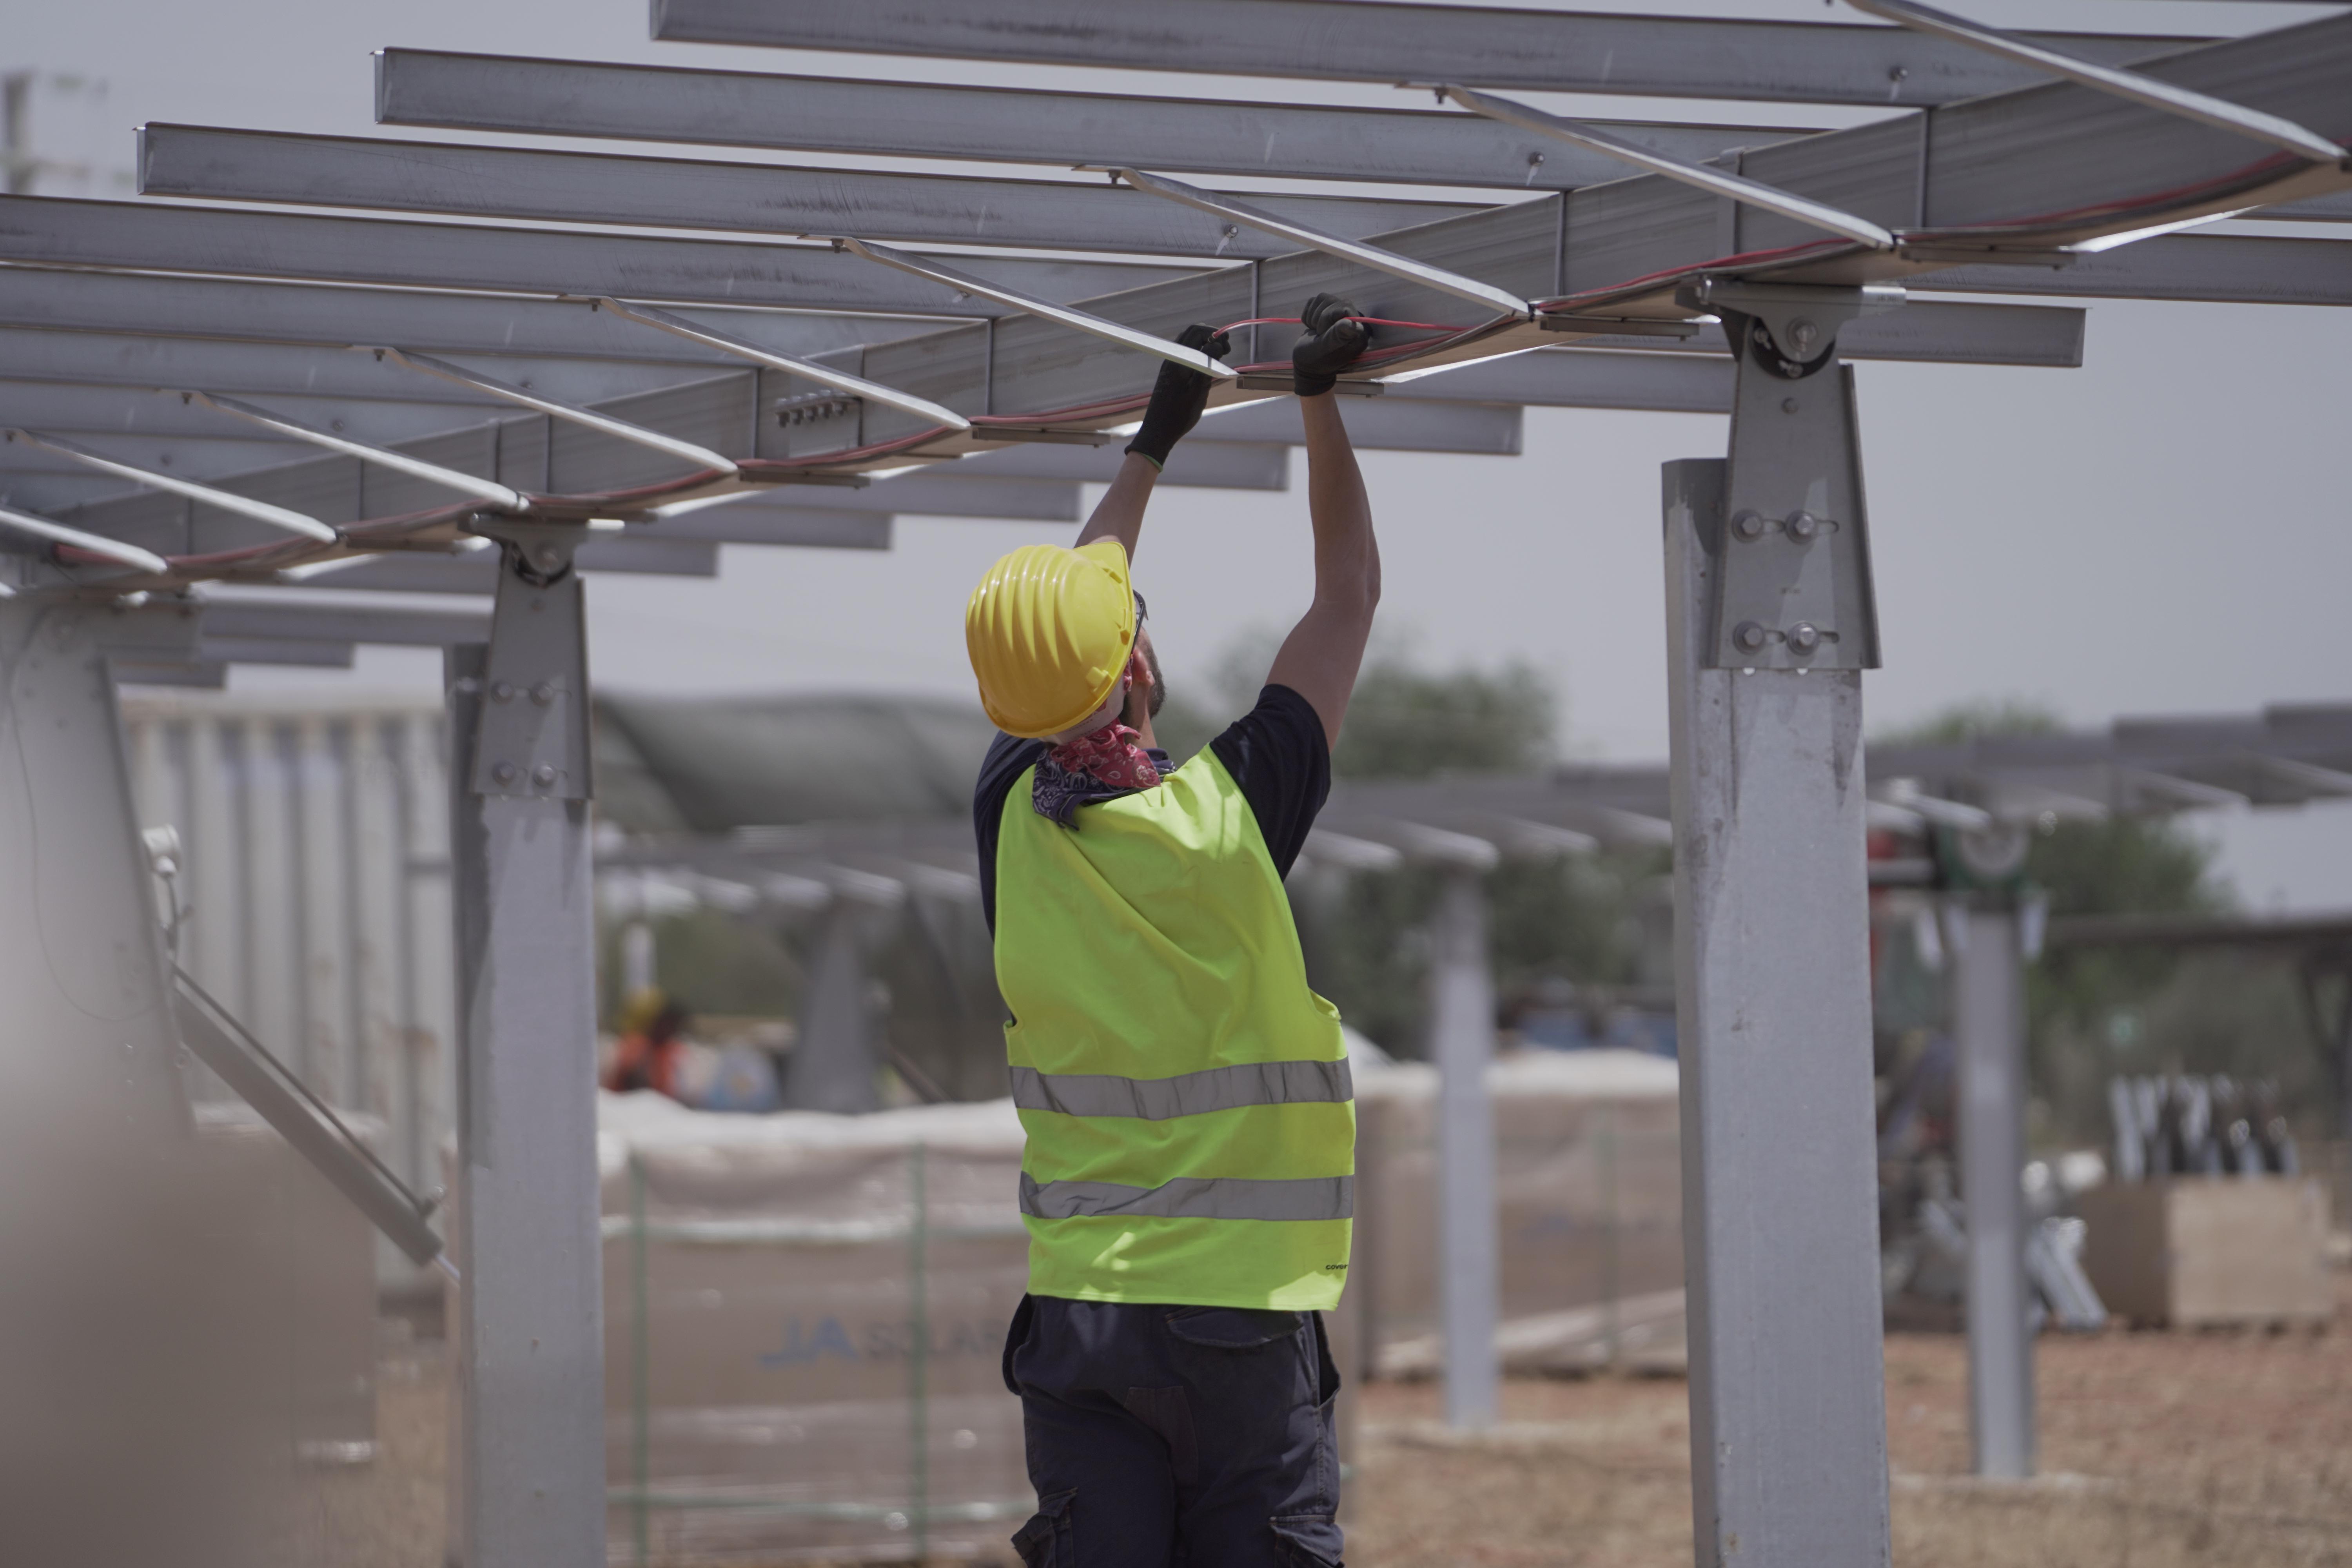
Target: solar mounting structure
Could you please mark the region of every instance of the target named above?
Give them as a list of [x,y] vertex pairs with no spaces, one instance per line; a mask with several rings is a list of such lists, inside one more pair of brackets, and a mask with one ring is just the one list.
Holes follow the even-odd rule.
[[[1342,389],[1361,437],[1508,452],[1528,404],[1730,411],[1729,456],[1668,465],[1664,496],[1698,1562],[1883,1564],[1888,1552],[1869,1086],[1860,673],[1879,662],[1850,358],[2071,363],[2082,321],[2072,309],[1913,300],[1927,291],[2347,303],[2336,241],[2169,233],[2220,215],[2337,223],[2352,216],[2352,16],[2231,38],[2001,34],[1906,0],[1855,0],[1877,22],[1805,24],[1289,0],[659,1],[659,39],[1409,85],[1433,106],[1386,110],[980,89],[388,50],[378,59],[378,119],[404,127],[1047,166],[1055,177],[1014,180],[152,124],[141,130],[141,189],[175,205],[0,200],[0,535],[16,549],[0,614],[15,770],[0,770],[0,822],[47,868],[0,899],[0,931],[29,1035],[78,1039],[102,994],[141,1063],[166,1064],[176,1043],[129,809],[112,672],[204,682],[235,658],[331,659],[365,637],[450,643],[464,1097],[458,1557],[477,1568],[591,1560],[603,1550],[602,1334],[593,1106],[581,1053],[593,1030],[583,570],[711,571],[717,542],[880,544],[892,510],[1069,513],[1188,321],[1250,323],[1171,480],[1266,485],[1296,426],[1268,316],[1335,288],[1388,323]],[[1568,120],[1512,98],[1534,91],[1880,107],[1886,119],[1822,132]],[[420,588],[491,596],[490,616],[379,616],[208,598],[210,585]],[[1315,193],[1232,195],[1195,182],[1238,175],[1495,191],[1493,203]],[[161,1068],[135,1078],[160,1125],[173,1090]]]

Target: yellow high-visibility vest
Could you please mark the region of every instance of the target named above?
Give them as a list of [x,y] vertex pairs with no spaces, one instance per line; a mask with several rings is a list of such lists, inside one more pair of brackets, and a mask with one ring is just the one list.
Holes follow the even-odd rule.
[[1085,807],[1068,829],[1033,810],[1031,773],[1008,793],[997,850],[996,976],[1013,1019],[1005,1027],[1014,1100],[1026,1133],[1020,1202],[1030,1236],[1030,1291],[1082,1300],[1304,1310],[1334,1307],[1345,1284],[1352,1226],[1355,1105],[1338,1011],[1309,988],[1290,908],[1249,803],[1212,750],[1204,750],[1154,788]]

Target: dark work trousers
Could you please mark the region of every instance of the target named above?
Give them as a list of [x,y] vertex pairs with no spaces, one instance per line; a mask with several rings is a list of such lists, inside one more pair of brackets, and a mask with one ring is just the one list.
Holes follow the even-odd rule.
[[1027,1467],[1041,1510],[1013,1539],[1025,1568],[1338,1568],[1342,1555],[1333,1404],[1339,1382],[1318,1313],[1024,1298],[1009,1332],[1003,1356],[1005,1383],[1024,1402]]

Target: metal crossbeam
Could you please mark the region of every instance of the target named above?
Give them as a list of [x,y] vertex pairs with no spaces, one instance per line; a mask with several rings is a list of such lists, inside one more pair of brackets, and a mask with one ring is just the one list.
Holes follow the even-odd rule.
[[842,237],[837,243],[865,259],[940,282],[1019,308],[1031,314],[1118,345],[1155,356],[1218,379],[1229,379],[1236,374],[1223,362],[1170,341],[1090,313],[1025,296],[957,267],[937,260],[903,252],[857,237]]
[[[173,205],[0,195],[0,260],[38,267],[184,272],[570,296],[619,295],[671,301],[973,317],[1015,313],[1013,308],[895,271],[878,270],[825,247],[708,239],[682,239]],[[2055,267],[1974,268],[1919,275],[1914,289],[2323,304],[2352,303],[2352,275],[2321,240],[2186,235],[2146,240]],[[975,254],[955,263],[1032,296],[1066,303],[1198,275],[1195,268]],[[2352,216],[2352,199],[2332,198],[2251,216]],[[1467,116],[1441,114],[1427,118],[1469,124]]]
[[489,631],[488,613],[465,610],[417,610],[374,605],[291,601],[278,593],[249,597],[205,597],[200,624],[206,637],[278,638],[394,646],[438,647],[484,640]]
[[918,321],[730,310],[679,321],[708,334],[702,341],[648,331],[578,300],[537,300],[366,288],[301,286],[258,280],[159,277],[74,270],[12,268],[0,270],[0,325],[362,347],[393,341],[430,352],[470,353],[486,346],[504,354],[568,356],[728,369],[757,353],[794,359],[921,331],[930,323]]
[[[132,203],[0,195],[0,260],[29,265],[272,277],[402,286],[867,312],[986,317],[1006,308],[903,275],[877,271],[826,247],[767,241],[666,237]],[[984,255],[962,258],[962,265],[1035,296],[1069,300],[1185,277],[1192,269],[1140,263]]]
[[[333,563],[336,571],[300,580],[305,586],[325,589],[474,595],[489,595],[496,585],[498,563],[493,552],[455,556],[404,552],[357,557]],[[596,536],[579,546],[573,563],[580,571],[708,578],[718,576],[719,544],[700,539],[652,537],[641,531],[629,536]]]
[[[1943,42],[1877,27],[1705,17],[1664,17],[1435,5],[1363,4],[1361,0],[655,0],[653,30],[656,39],[903,56],[1375,82],[1460,80],[1504,89],[1894,106],[1946,103],[2033,84],[2035,73]],[[2185,37],[2039,33],[2037,40],[2086,58],[2113,62],[2161,54],[2202,41]]]
[[[127,331],[102,331],[29,330],[0,325],[0,371],[14,381],[163,392],[194,384],[240,395],[282,395],[297,388],[306,395],[390,405],[405,404],[443,429],[471,413],[499,408],[500,401],[459,386],[417,376],[346,347],[166,337]],[[549,357],[524,358],[467,351],[469,364],[574,402],[593,403],[655,393],[710,374],[710,367]]]
[[149,573],[166,573],[169,564],[152,552],[19,510],[0,506],[0,531],[11,531],[43,540],[53,545],[68,545],[118,565]]
[[1592,124],[1555,115],[1525,104],[1448,83],[1436,89],[1441,96],[1480,116],[1594,151],[1627,164],[1658,174],[1708,193],[1778,214],[1879,250],[1892,249],[1895,237],[1885,227],[1848,212],[1690,160],[1656,152]]
[[856,512],[792,506],[772,493],[753,493],[666,516],[648,527],[652,537],[747,545],[872,550],[889,550],[893,542],[893,517],[889,513]]
[[1108,171],[1115,179],[1133,188],[1289,240],[1300,246],[1465,300],[1515,320],[1528,320],[1534,313],[1525,300],[1472,279],[1380,248],[1327,234],[1283,219],[1249,204],[1138,169],[1118,167]]
[[152,489],[164,490],[248,517],[280,531],[329,544],[339,541],[338,531],[305,513],[164,473],[118,461],[74,441],[18,427],[5,430],[4,438],[11,444],[20,442],[69,458],[83,466]]
[[[394,48],[375,56],[376,118],[383,124],[898,157],[1069,166],[1077,147],[1093,164],[1222,174],[1555,191],[1621,177],[1616,160],[1554,145],[1543,139],[1445,112],[1052,91],[546,59]],[[1811,133],[1789,127],[1606,121],[1601,127],[1643,147],[1693,161],[1732,148]]]
[[2009,266],[1965,266],[1917,276],[1907,284],[1912,289],[2302,305],[2352,305],[2352,247],[2333,239],[2281,238],[2224,235],[2180,235],[2154,238],[2080,258],[2058,269]]
[[672,312],[609,298],[597,298],[593,303],[602,310],[732,356],[811,380],[852,395],[871,400],[959,431],[971,429],[970,421],[948,407],[811,360],[770,350],[727,332],[687,320]]
[[[1056,478],[1001,477],[951,464],[877,482],[866,490],[825,487],[822,505],[835,510],[1076,522],[1080,516],[1078,482]],[[202,482],[235,479],[247,487],[299,494],[308,479],[315,494],[318,466],[301,461],[310,448],[298,445],[182,437],[152,442],[102,431],[73,433],[103,442],[109,457],[144,468],[170,463],[170,471]],[[79,481],[87,469],[61,457],[47,462],[21,460],[15,453],[0,454],[0,476],[46,498],[105,496],[121,492],[102,480]],[[471,494],[504,487],[466,475]],[[52,476],[72,476],[74,482],[59,484]],[[428,479],[431,485],[457,488],[440,479]],[[490,441],[465,443],[487,450]],[[802,498],[810,492],[803,487],[791,487]]]
[[[1916,122],[1888,121],[1754,151],[1742,163],[1747,176],[1805,195],[1834,192],[1841,209],[1964,247],[2054,247],[2247,205],[2352,189],[2341,173],[2250,164],[2242,140],[2063,82],[1938,109],[1934,140],[1922,149]],[[1738,270],[1820,282],[1907,279],[1927,268],[1890,255],[1862,253],[1780,216],[1740,209],[1654,174],[1433,224],[1382,245],[1580,312],[1667,303],[1677,283],[1730,261]],[[2340,87],[2352,60],[2352,20],[2334,17],[2168,58],[2147,68],[2154,75],[2305,119],[2351,114]],[[1119,300],[1122,320],[1228,320],[1257,314],[1256,301],[1300,300],[1319,289],[1341,288],[1373,315],[1443,321],[1447,298],[1320,257],[1292,256],[1259,263],[1244,291],[1217,276],[1134,291]],[[1134,371],[1048,334],[1038,341],[998,346],[989,373],[998,410],[1076,407],[1142,388]],[[901,384],[918,363],[937,378],[960,362],[975,377],[986,347],[973,331],[904,340],[867,350],[864,372]],[[1519,344],[1507,334],[1448,352],[1458,357]],[[1213,301],[1227,317],[1196,314]]]
[[[1289,454],[1286,447],[1273,444],[1243,444],[1216,440],[1207,431],[1197,431],[1176,447],[1158,482],[1162,486],[1277,490],[1288,488]],[[1115,477],[1125,458],[1118,444],[1113,441],[1098,448],[1065,445],[1024,444],[990,450],[940,468],[937,471],[969,476],[1066,479],[1106,483]]]
[[[152,124],[141,128],[140,190],[147,195],[580,223],[825,237],[850,233],[897,243],[937,242],[1050,249],[1069,248],[1077,236],[1087,250],[1244,259],[1278,254],[1285,246],[1215,220],[1096,183],[1007,180],[502,148]],[[1385,201],[1350,196],[1261,195],[1257,204],[1287,219],[1353,238],[1477,209],[1459,203]]]
[[384,447],[361,441],[223,395],[189,390],[183,398],[308,444],[352,456],[484,500],[502,510],[520,513],[530,510],[529,498],[509,487]]
[[436,357],[386,346],[375,352],[408,368],[473,389],[594,432],[677,458],[699,468],[730,476],[740,470],[734,459],[717,451],[584,406],[552,398]]
[[[1465,402],[1409,403],[1383,398],[1349,404],[1343,417],[1356,444],[1369,448],[1454,452],[1512,457],[1523,449],[1523,414],[1517,406]],[[1190,439],[1305,444],[1300,404],[1287,396],[1211,411]]]
[[2346,156],[2343,146],[2294,122],[2129,70],[2094,63],[1910,0],[1847,0],[1854,8],[1898,25],[1963,45],[2157,110],[2271,143],[2295,156],[2324,164],[2340,163]]

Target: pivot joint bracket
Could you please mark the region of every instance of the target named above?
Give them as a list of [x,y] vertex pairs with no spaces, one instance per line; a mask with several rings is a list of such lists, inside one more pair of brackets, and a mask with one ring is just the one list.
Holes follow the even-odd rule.
[[589,536],[585,525],[532,521],[484,513],[476,515],[466,530],[498,542],[500,559],[468,790],[480,796],[585,800],[593,796],[583,594],[572,556]]
[[1709,279],[1682,291],[1680,303],[1720,314],[1737,361],[1731,433],[1721,515],[1702,531],[1717,563],[1710,577],[1712,607],[1707,668],[1855,670],[1879,668],[1880,658],[1853,373],[1837,355],[1837,333],[1847,321],[1901,305],[1902,289],[1749,283]]

